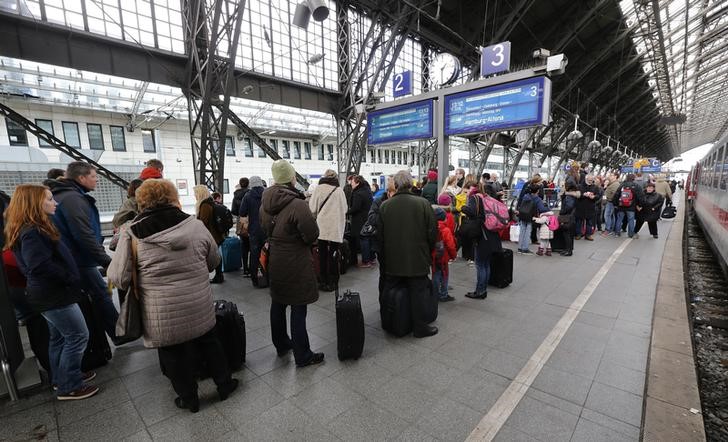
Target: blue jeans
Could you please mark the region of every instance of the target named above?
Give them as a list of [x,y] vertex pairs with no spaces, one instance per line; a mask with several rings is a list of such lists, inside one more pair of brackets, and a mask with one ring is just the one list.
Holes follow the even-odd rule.
[[[593,220],[591,216],[586,218],[576,218],[576,235],[580,237],[584,235],[587,236],[591,236],[593,232],[593,224],[592,226]],[[584,232],[584,234],[581,233]]]
[[361,236],[360,239],[361,253],[362,259],[362,263],[368,263],[373,261],[373,257],[371,251],[371,246],[370,237],[366,236]]
[[432,278],[433,287],[439,298],[443,299],[447,298],[448,294],[448,281],[449,277],[444,275],[443,269],[437,269],[433,274],[433,280]]
[[95,313],[100,318],[106,333],[113,341],[116,337],[115,332],[116,323],[119,315],[109,293],[107,284],[104,281],[97,267],[80,267],[79,271],[81,279],[81,288],[90,296],[92,305]]
[[617,215],[615,228],[615,232],[619,235],[625,214],[626,213],[628,224],[627,233],[630,238],[634,236],[635,231],[635,212],[632,210],[618,210]]
[[[485,254],[485,256],[481,256],[478,250],[476,248],[476,257],[475,262],[477,273],[476,294],[481,295],[487,292],[487,289],[491,271],[490,266],[490,253]],[[527,241],[530,241],[530,234],[526,236]]]
[[67,306],[43,312],[42,316],[47,320],[50,336],[48,349],[52,376],[52,383],[58,387],[58,393],[63,395],[79,389],[82,385],[81,361],[89,338],[89,333],[82,312],[77,304],[72,304]]
[[528,250],[529,248],[531,237],[532,222],[530,221],[519,221],[520,228],[519,237],[519,245],[518,250]]
[[610,201],[605,203],[604,217],[605,221],[605,228],[607,232],[615,232],[614,225],[615,227],[614,213],[615,215],[614,204]]
[[273,344],[279,352],[291,349],[293,350],[295,362],[298,364],[303,364],[309,361],[313,357],[306,328],[307,305],[291,305],[290,321],[291,337],[288,336],[286,322],[286,311],[287,305],[271,301],[270,315],[271,331]]

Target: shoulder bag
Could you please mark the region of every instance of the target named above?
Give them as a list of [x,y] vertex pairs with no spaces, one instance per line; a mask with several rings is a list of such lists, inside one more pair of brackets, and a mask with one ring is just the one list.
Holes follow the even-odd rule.
[[131,236],[131,282],[128,293],[124,302],[121,307],[115,330],[118,344],[130,342],[135,340],[141,337],[143,333],[142,314],[142,308],[139,296],[137,265],[137,253],[138,243],[136,239]]

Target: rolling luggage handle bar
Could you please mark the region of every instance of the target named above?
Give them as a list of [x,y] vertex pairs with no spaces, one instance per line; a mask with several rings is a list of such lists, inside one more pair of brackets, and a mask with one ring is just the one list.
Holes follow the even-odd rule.
[[0,326],[0,364],[11,401],[15,402],[19,400],[19,395],[16,382],[10,364],[6,349],[6,342],[2,326]]

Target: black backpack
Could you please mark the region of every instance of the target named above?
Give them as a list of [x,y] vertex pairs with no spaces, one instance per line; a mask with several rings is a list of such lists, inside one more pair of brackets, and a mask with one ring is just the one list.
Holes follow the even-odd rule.
[[213,218],[212,222],[215,229],[224,236],[227,236],[228,232],[234,225],[232,213],[225,205],[212,202],[208,203],[212,205],[213,211]]
[[521,221],[531,221],[533,217],[535,209],[535,203],[532,197],[528,200],[524,197],[517,209],[519,213],[518,214],[518,219]]

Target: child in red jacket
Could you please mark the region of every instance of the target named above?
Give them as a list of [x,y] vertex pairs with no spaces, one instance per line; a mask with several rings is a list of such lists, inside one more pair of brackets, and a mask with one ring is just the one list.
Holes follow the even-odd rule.
[[434,289],[438,295],[440,302],[454,301],[454,298],[448,294],[448,285],[449,273],[448,262],[456,257],[457,253],[454,237],[447,224],[445,211],[439,207],[434,209],[435,215],[438,222],[438,236],[435,248],[432,254],[432,261],[433,283]]

